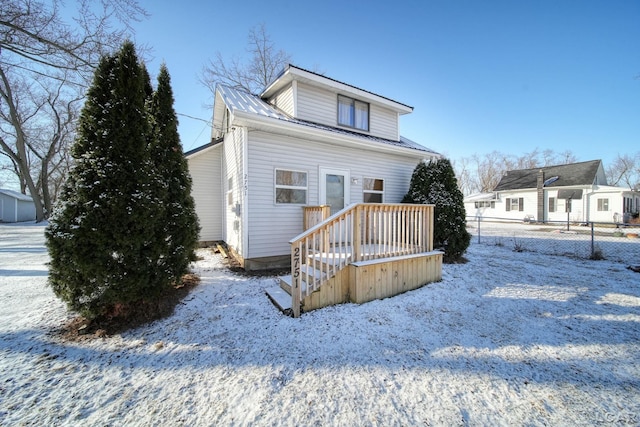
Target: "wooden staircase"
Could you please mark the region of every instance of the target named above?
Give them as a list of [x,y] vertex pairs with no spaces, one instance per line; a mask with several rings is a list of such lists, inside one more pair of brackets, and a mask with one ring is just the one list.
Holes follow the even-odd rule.
[[280,285],[266,290],[268,296],[281,311],[298,318],[302,312],[347,302],[361,303],[395,295],[441,279],[442,252],[432,250],[433,240],[433,205],[389,204],[356,204],[346,208],[309,229],[291,240],[291,274],[279,278]]

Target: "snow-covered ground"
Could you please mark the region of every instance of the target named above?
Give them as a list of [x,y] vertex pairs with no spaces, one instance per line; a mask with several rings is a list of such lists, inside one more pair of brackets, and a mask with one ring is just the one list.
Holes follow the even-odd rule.
[[638,425],[640,421],[640,275],[610,261],[583,261],[528,252],[514,252],[510,247],[471,244],[467,264],[443,266],[443,281],[390,299],[360,305],[346,304],[304,314],[300,319],[285,317],[274,308],[263,293],[276,279],[242,276],[228,271],[218,256],[206,250],[200,251],[204,259],[193,266],[203,280],[171,317],[121,335],[73,343],[63,341],[50,332],[71,316],[47,286],[46,254],[42,226],[0,225],[0,426],[13,425],[142,425],[201,426],[217,425],[298,426],[321,425],[359,426],[432,425]]

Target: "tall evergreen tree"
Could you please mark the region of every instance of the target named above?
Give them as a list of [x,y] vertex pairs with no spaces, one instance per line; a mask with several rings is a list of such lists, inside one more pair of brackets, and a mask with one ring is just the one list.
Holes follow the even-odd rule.
[[466,229],[466,214],[463,201],[463,193],[459,190],[453,168],[450,161],[446,157],[426,163],[422,162],[417,165],[413,173],[408,193],[404,196],[403,203],[435,204],[434,235],[434,247],[444,247],[445,251],[444,257],[446,261],[453,262],[460,259],[470,244],[471,236]]
[[138,60],[133,44],[127,41],[117,54],[103,58],[97,69],[80,118],[77,139],[72,149],[74,164],[45,234],[51,259],[49,282],[55,294],[66,302],[70,308],[90,318],[103,314],[119,305],[152,298],[164,290],[165,283],[157,279],[156,268],[163,258],[164,244],[158,243],[159,225],[163,210],[162,201],[153,194],[157,176],[149,156],[148,147],[152,137],[146,105],[148,97],[148,73]]
[[153,95],[152,106],[153,139],[150,146],[151,158],[155,165],[156,171],[162,179],[163,215],[162,225],[167,246],[166,251],[167,256],[165,266],[169,279],[173,281],[178,281],[182,275],[186,273],[190,262],[195,260],[195,251],[198,241],[199,227],[194,200],[191,194],[192,182],[179,138],[177,116],[173,107],[174,102],[169,73],[165,64],[162,64],[158,78],[158,86]]

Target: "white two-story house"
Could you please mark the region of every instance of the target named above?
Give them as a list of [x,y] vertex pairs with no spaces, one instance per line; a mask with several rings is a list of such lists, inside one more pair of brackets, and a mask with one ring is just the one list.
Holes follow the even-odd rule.
[[186,153],[193,182],[193,193],[202,230],[200,240],[205,241],[224,241],[242,262],[245,269],[256,269],[290,265],[290,249],[289,240],[303,231],[302,206],[329,205],[332,214],[353,203],[399,203],[408,190],[413,170],[420,161],[438,158],[440,154],[400,136],[399,118],[412,112],[412,107],[385,97],[295,66],[290,65],[258,96],[220,85],[215,90],[212,140],[209,144]]

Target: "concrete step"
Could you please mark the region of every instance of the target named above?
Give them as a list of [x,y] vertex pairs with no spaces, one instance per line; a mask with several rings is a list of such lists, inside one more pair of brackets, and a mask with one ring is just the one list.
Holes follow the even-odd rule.
[[286,315],[291,315],[291,310],[292,306],[291,295],[286,292],[279,286],[272,286],[272,287],[265,289],[265,293],[276,307]]

